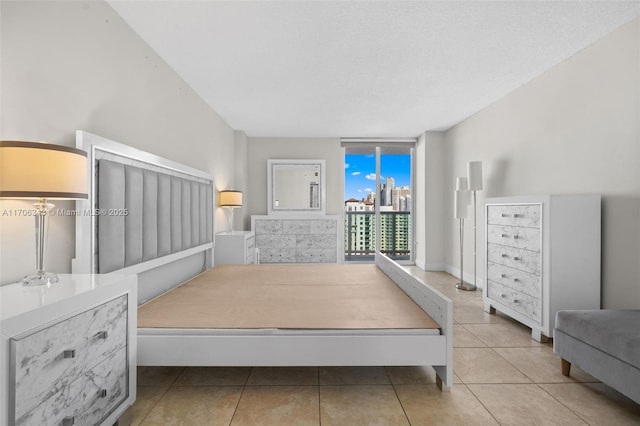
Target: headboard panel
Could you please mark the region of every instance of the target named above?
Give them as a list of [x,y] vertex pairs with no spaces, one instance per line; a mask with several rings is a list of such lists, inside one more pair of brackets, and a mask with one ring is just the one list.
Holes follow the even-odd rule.
[[[140,301],[153,297],[213,265],[214,195],[213,179],[207,174],[183,165],[83,131],[78,131],[76,146],[87,151],[89,158],[90,193],[88,200],[78,202],[77,209],[79,213],[76,222],[76,258],[72,264],[74,273],[139,273],[139,286],[148,281],[151,288],[139,288]],[[159,274],[151,270],[169,271],[174,263],[176,271]],[[171,282],[158,281],[158,275],[171,278]],[[183,271],[180,265],[190,265],[191,271]],[[193,258],[186,263],[182,259]],[[145,275],[154,279],[145,280]]]
[[97,205],[98,252],[97,273],[107,273],[211,242],[211,230],[207,228],[207,219],[213,216],[213,201],[208,188],[209,184],[117,162],[103,159],[98,161],[98,190]]

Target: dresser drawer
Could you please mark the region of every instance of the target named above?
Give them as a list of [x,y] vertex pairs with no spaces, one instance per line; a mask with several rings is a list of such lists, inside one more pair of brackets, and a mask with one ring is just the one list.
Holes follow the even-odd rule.
[[528,250],[488,243],[487,246],[487,253],[488,261],[506,266],[533,274],[540,274],[540,253]]
[[532,228],[511,226],[499,225],[487,225],[487,242],[535,251],[540,251],[541,245],[541,236],[539,228]]
[[488,280],[487,297],[497,302],[535,321],[539,324],[541,324],[541,303],[540,299],[530,296],[494,282]]
[[541,277],[535,274],[525,272],[502,265],[490,262],[487,262],[487,278],[490,280],[510,288],[541,299]]
[[50,395],[57,393],[94,366],[98,364],[115,351],[126,346],[127,338],[127,294],[106,303],[55,324],[33,334],[11,341],[12,356],[15,368],[15,418],[19,418],[39,404]]
[[520,205],[487,205],[487,220],[488,224],[506,225],[513,226],[518,226],[536,228],[540,228],[541,210],[541,205],[537,204],[524,204]]
[[121,348],[92,369],[81,375],[66,387],[49,397],[34,408],[16,420],[16,426],[63,425],[67,422],[74,425],[97,425],[104,418],[128,396],[128,378],[127,353],[126,348]]

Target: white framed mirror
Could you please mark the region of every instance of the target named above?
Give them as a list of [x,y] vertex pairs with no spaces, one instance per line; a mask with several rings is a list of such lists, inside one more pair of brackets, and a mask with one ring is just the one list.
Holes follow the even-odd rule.
[[325,187],[325,160],[289,159],[268,159],[268,214],[287,213],[295,212],[300,213],[310,213],[325,214],[325,204],[326,200]]

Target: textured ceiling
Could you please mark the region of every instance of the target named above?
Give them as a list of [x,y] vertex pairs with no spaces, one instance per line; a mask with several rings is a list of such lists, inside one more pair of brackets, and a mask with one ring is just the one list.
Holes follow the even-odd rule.
[[195,91],[235,129],[245,131],[249,136],[298,137],[365,137],[414,136],[426,130],[444,130],[466,118],[611,32],[640,14],[640,1],[601,1],[595,2],[573,1],[310,1],[112,1],[108,3]]

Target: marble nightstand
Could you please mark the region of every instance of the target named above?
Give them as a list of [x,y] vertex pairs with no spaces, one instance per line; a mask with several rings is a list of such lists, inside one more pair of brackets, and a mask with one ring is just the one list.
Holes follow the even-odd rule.
[[47,287],[26,287],[20,284],[13,284],[0,287],[0,362],[2,366],[2,384],[0,388],[0,424],[31,425],[69,425],[102,424],[112,426],[136,398],[136,363],[137,277],[118,275],[59,275],[60,281]]

